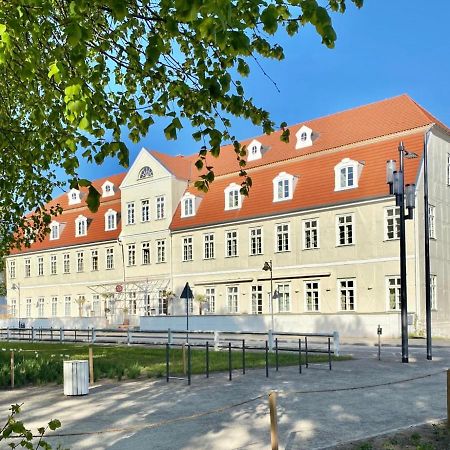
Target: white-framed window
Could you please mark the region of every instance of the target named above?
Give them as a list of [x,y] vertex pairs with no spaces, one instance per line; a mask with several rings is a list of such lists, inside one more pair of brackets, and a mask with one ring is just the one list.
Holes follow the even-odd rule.
[[50,224],[50,240],[55,240],[59,239],[60,233],[60,225],[58,222],[54,221]]
[[78,237],[87,235],[87,219],[84,215],[79,215],[75,221],[75,236]]
[[58,297],[53,296],[51,300],[51,313],[52,317],[54,317],[58,316]]
[[225,200],[225,210],[230,210],[237,209],[241,208],[242,198],[240,192],[240,187],[237,183],[232,183],[224,190]]
[[231,231],[226,231],[226,257],[234,257],[238,256],[238,234],[237,230],[229,230]]
[[142,242],[142,263],[143,265],[147,265],[150,264],[150,242]]
[[71,205],[77,204],[81,203],[81,193],[78,189],[72,188],[68,193],[68,204]]
[[128,254],[128,266],[132,266],[136,265],[136,248],[135,244],[130,244],[127,246]]
[[263,312],[263,286],[261,285],[252,285],[251,290],[251,296],[252,294],[251,301],[251,313],[254,314],[262,314]]
[[388,310],[396,311],[401,309],[401,280],[399,276],[390,276],[386,278],[386,290]]
[[317,218],[313,219],[307,219],[302,222],[303,232],[303,249],[315,249],[319,248],[319,222]]
[[50,271],[51,275],[56,275],[57,273],[57,255],[51,255],[50,258]]
[[285,252],[290,250],[289,237],[289,225],[288,223],[284,223],[282,224],[277,224],[276,227],[276,252]]
[[305,310],[308,312],[319,312],[319,304],[320,288],[319,280],[308,280],[304,282],[305,304]]
[[277,177],[273,178],[273,201],[276,202],[280,201],[289,200],[293,198],[293,194],[295,182],[295,177],[285,172],[280,172]]
[[259,228],[251,228],[250,231],[250,255],[259,255],[263,254],[263,232],[261,227],[257,227]]
[[165,217],[165,196],[159,196],[157,197],[156,198],[156,219],[159,220],[164,219]]
[[145,200],[141,200],[141,222],[148,222],[150,219],[150,203],[149,199],[143,199]]
[[11,299],[10,306],[10,313],[12,317],[17,317],[16,300],[17,299]]
[[107,248],[106,251],[106,269],[110,270],[113,269],[114,269],[114,249],[112,248]]
[[186,262],[187,261],[192,261],[193,257],[193,240],[192,236],[187,236],[183,238],[183,250],[182,261]]
[[25,277],[30,277],[31,275],[31,259],[29,258],[25,258],[24,261],[24,271]]
[[99,270],[98,257],[98,250],[92,250],[91,253],[91,270],[93,271],[97,271]]
[[9,274],[11,279],[17,278],[16,277],[16,262],[15,260],[11,260],[9,264]]
[[109,197],[114,196],[115,192],[114,189],[114,184],[108,180],[104,182],[102,186],[102,197]]
[[353,214],[348,214],[342,215],[336,217],[337,223],[337,244],[338,246],[354,244],[354,229],[353,231],[354,226],[353,221],[354,223],[354,218]]
[[127,214],[127,225],[131,225],[135,224],[135,204],[134,202],[130,202],[126,204]]
[[44,258],[41,256],[37,258],[38,272],[38,276],[43,276],[44,274]]
[[30,298],[26,298],[26,317],[31,317],[32,303],[32,299]]
[[262,144],[258,141],[256,140],[252,140],[252,142],[248,145],[247,150],[247,161],[252,161],[257,160],[262,158],[263,154],[263,148]]
[[161,239],[156,241],[157,251],[157,263],[162,263],[166,262],[166,243],[165,239]]
[[128,292],[129,302],[129,311],[131,315],[136,315],[137,313],[137,292],[135,291],[131,291],[133,292]]
[[290,312],[291,308],[290,293],[290,284],[279,284],[277,285],[278,297],[278,311],[281,312]]
[[362,164],[349,158],[344,158],[334,167],[335,173],[335,191],[338,191],[350,189],[358,187],[358,182],[362,169]]
[[66,274],[70,273],[70,254],[67,253],[63,255],[63,273]]
[[204,256],[203,254],[204,259],[212,259],[215,257],[214,240],[214,233],[208,233],[203,235],[204,251]]
[[207,306],[207,311],[212,314],[215,313],[216,297],[215,287],[206,287],[205,290],[205,298]]
[[299,149],[307,147],[312,146],[313,142],[312,141],[312,129],[304,125],[302,125],[295,135],[297,139],[296,142],[296,149]]
[[431,205],[430,204],[428,208],[429,218],[429,238],[432,239],[436,239],[436,210],[435,206]]
[[72,313],[71,308],[71,297],[69,296],[65,296],[64,299],[64,315],[70,317]]
[[92,299],[92,308],[94,316],[101,316],[101,307],[100,298],[99,294],[93,294]]
[[239,309],[238,306],[238,286],[228,286],[227,289],[227,307],[228,313],[238,313]]
[[153,173],[151,168],[148,166],[143,166],[139,172],[138,179],[150,178],[153,177]]
[[117,229],[117,213],[115,210],[109,209],[105,214],[105,231],[109,231]]
[[355,279],[338,279],[338,285],[339,307],[341,311],[355,311],[356,291],[356,284]]
[[77,251],[77,272],[83,272],[84,270],[84,253],[83,251],[79,251],[78,253]]
[[37,316],[40,318],[44,317],[44,299],[43,297],[39,297],[37,301]]
[[196,205],[196,197],[188,192],[186,192],[183,196],[181,200],[181,218],[190,217],[195,215],[196,211],[195,207]]
[[434,274],[430,274],[430,295],[431,293],[430,299],[431,309],[433,310],[437,310],[437,276]]
[[389,207],[384,209],[385,215],[385,240],[395,240],[400,238],[400,207]]

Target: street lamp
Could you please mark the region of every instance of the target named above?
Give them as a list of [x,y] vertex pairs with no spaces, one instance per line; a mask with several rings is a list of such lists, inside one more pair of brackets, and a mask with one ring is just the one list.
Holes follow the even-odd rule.
[[[413,218],[413,210],[415,206],[415,184],[404,184],[404,158],[410,159],[417,157],[417,154],[406,150],[402,141],[401,141],[398,147],[400,164],[398,172],[396,169],[396,160],[391,160],[387,161],[386,172],[387,184],[389,184],[390,194],[395,195],[396,201],[396,205],[400,210],[400,291],[401,297],[400,301],[401,315],[402,360],[403,363],[408,363],[408,326],[407,303],[406,257],[406,244],[405,221]],[[405,215],[405,205],[409,213]]]
[[274,317],[273,300],[274,296],[273,289],[273,267],[272,260],[265,262],[263,267],[262,270],[266,271],[270,271],[270,295],[271,315],[271,328],[273,334],[274,328]]

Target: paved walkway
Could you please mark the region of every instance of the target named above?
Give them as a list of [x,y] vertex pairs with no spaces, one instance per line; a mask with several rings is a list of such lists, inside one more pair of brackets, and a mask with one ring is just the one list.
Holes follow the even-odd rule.
[[372,346],[343,345],[342,353],[353,353],[356,360],[335,363],[331,372],[326,365],[312,365],[300,375],[297,367],[281,368],[277,374],[272,368],[268,380],[263,369],[248,371],[245,377],[236,370],[230,383],[227,374],[213,374],[209,380],[195,375],[190,388],[183,381],[147,380],[131,381],[118,384],[97,384],[85,397],[63,397],[62,386],[20,389],[1,393],[0,410],[5,412],[11,403],[24,403],[22,418],[28,426],[41,426],[52,418],[59,418],[63,425],[49,442],[59,442],[72,449],[114,449],[191,450],[270,449],[269,419],[267,395],[272,390],[278,390],[278,407],[280,446],[287,450],[324,448],[351,440],[362,438],[429,421],[441,419],[446,416],[446,370],[450,363],[450,348],[443,345],[434,349],[433,361],[427,361],[424,347],[410,348],[410,364],[402,364],[399,347],[383,348],[381,362],[376,359],[376,348]]

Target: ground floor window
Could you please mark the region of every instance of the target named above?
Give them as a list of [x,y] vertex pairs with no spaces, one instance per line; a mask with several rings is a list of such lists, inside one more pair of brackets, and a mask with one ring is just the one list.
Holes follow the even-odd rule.
[[319,311],[319,280],[313,280],[311,281],[305,281],[304,285],[305,287],[305,297],[306,311],[311,312],[315,312]]
[[98,294],[94,294],[92,298],[92,307],[93,315],[99,317],[97,316],[101,316],[101,306],[100,297]]
[[387,277],[387,290],[388,306],[389,310],[400,310],[401,286],[400,277]]
[[437,276],[432,274],[431,276],[430,274],[430,289],[431,299],[430,297],[431,309],[437,310]]
[[26,301],[26,317],[31,317],[31,316],[32,298],[27,298]]
[[55,317],[58,315],[58,298],[56,297],[52,297],[51,310],[52,316]]
[[237,313],[238,311],[238,287],[236,286],[228,286],[227,289],[227,308],[229,313]]
[[17,300],[13,299],[11,301],[11,306],[10,313],[12,317],[16,317],[16,301]]
[[205,295],[206,299],[207,311],[210,313],[215,313],[215,295],[216,295],[214,287],[210,287],[205,289]]
[[71,316],[71,298],[70,296],[66,296],[65,298],[64,305],[64,310],[65,316]]
[[251,310],[252,314],[262,314],[263,312],[263,289],[262,285],[255,285],[253,286],[252,287],[252,301]]
[[279,312],[290,312],[291,308],[290,297],[290,285],[288,284],[278,284],[277,288],[278,294],[278,307]]
[[338,279],[339,292],[340,308],[343,311],[355,311],[355,279]]

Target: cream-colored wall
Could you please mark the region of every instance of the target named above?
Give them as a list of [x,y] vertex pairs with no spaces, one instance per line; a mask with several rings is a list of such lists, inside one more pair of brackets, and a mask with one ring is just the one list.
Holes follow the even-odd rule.
[[[357,312],[371,313],[388,311],[386,276],[399,276],[399,240],[385,241],[385,207],[394,205],[394,199],[383,199],[375,202],[299,213],[289,216],[277,217],[237,224],[225,224],[207,229],[178,232],[173,235],[174,285],[177,294],[187,281],[193,286],[194,294],[205,293],[205,283],[216,288],[216,313],[226,313],[226,286],[239,285],[239,312],[251,313],[251,285],[263,284],[263,313],[270,313],[269,302],[270,283],[269,272],[261,271],[265,261],[273,260],[274,291],[279,283],[290,284],[291,312],[302,313],[306,311],[304,280],[320,280],[319,313],[331,313],[340,311],[338,300],[338,278],[354,278],[356,282],[356,297],[355,308]],[[354,214],[354,245],[338,246],[336,242],[336,215]],[[408,294],[411,299],[415,299],[414,254],[414,224],[409,220],[407,224],[408,261]],[[319,249],[303,250],[303,237],[302,220],[316,218],[319,222]],[[275,226],[281,223],[290,223],[290,252],[275,253]],[[256,226],[263,227],[263,255],[249,256],[249,230]],[[238,257],[225,257],[225,233],[230,230],[238,230]],[[203,260],[203,234],[212,231],[215,235],[215,259]],[[185,236],[193,236],[193,261],[182,262],[182,241]],[[410,312],[414,311],[414,301],[410,302]],[[276,277],[287,277],[279,282]]]
[[[43,317],[52,317],[52,297],[58,297],[58,316],[65,316],[64,296],[71,296],[71,316],[79,316],[79,308],[75,300],[84,295],[86,301],[81,315],[87,316],[91,310],[93,293],[99,290],[94,287],[103,284],[120,283],[123,279],[122,259],[117,241],[111,241],[90,245],[85,245],[10,256],[6,258],[7,274],[7,295],[9,306],[12,300],[16,300],[16,317],[26,317],[26,299],[31,297],[32,303],[31,317],[38,317],[37,302],[38,298],[44,297],[44,312]],[[106,251],[109,247],[114,249],[114,269],[106,269]],[[92,271],[91,251],[98,250],[99,271]],[[84,252],[84,267],[82,272],[77,272],[77,252]],[[70,273],[65,274],[63,264],[64,254],[70,254]],[[51,255],[57,255],[57,274],[51,274]],[[44,257],[44,275],[38,275],[38,257]],[[25,261],[29,257],[31,264],[31,277],[25,277]],[[15,261],[16,267],[16,277],[12,279],[9,272],[11,261]],[[19,295],[20,297],[20,311],[19,308]]]
[[[436,224],[436,239],[430,239],[430,271],[432,275],[436,275],[437,287],[437,293],[436,298],[437,308],[431,311],[432,335],[450,335],[450,193],[447,176],[448,162],[447,158],[450,153],[450,136],[435,127],[430,132],[428,147],[428,190],[429,204],[435,206]],[[418,327],[420,332],[425,333],[426,326],[425,305],[425,275],[424,232],[424,206],[423,191],[424,185],[422,169],[418,182],[417,201],[417,228],[416,232],[418,245],[417,250],[418,255],[416,269],[418,276]]]

